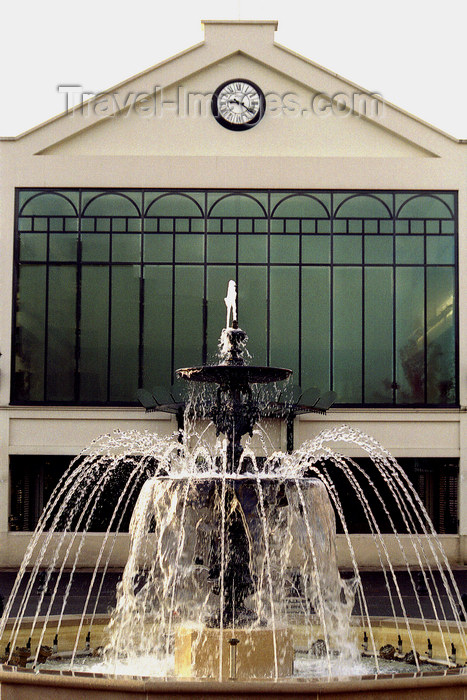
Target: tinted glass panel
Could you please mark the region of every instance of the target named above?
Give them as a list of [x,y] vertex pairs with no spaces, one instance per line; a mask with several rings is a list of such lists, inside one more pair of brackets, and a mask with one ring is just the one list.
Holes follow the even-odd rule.
[[330,387],[330,367],[331,349],[329,341],[330,333],[331,312],[330,267],[313,267],[302,269],[302,313],[301,317],[302,339],[303,346],[307,348],[307,352],[302,354],[302,374],[301,385],[304,390],[313,386],[320,387]]
[[299,272],[297,267],[283,267],[270,268],[270,298],[269,302],[270,324],[270,361],[272,365],[292,369],[295,375],[299,377],[299,346],[298,342],[299,332],[299,309],[298,282]]
[[238,310],[242,327],[248,330],[249,336],[248,349],[252,357],[252,362],[256,364],[267,364],[268,336],[268,275],[266,266],[254,267],[239,266],[238,275]]
[[364,388],[364,399],[366,403],[391,403],[393,394],[392,386],[393,367],[393,268],[386,268],[374,267],[365,270],[365,291],[364,324],[365,335],[364,356],[365,377]]
[[104,402],[108,400],[107,392],[108,388],[107,375],[108,370],[109,332],[108,314],[109,304],[109,266],[82,266],[81,295],[80,353],[80,390],[82,400],[92,402]]
[[22,265],[19,270],[18,289],[17,299],[18,309],[16,317],[17,330],[17,338],[15,364],[15,393],[19,401],[44,401],[44,382],[46,301],[46,286],[47,274],[45,266],[34,266]]
[[339,402],[348,403],[362,403],[362,268],[351,268],[339,267],[334,270],[333,310],[334,356],[333,360],[334,388],[339,397]]
[[149,390],[157,386],[169,386],[172,382],[172,354],[169,350],[172,344],[172,290],[173,272],[172,267],[164,266],[149,266],[145,266],[144,279],[145,302],[144,309],[144,333],[143,386]]
[[74,397],[76,328],[76,266],[50,266],[49,270],[48,309],[48,318],[47,333],[48,337],[47,356],[46,398],[51,401],[72,401]]
[[203,308],[204,286],[204,271],[202,266],[175,266],[175,287],[174,328],[174,367],[179,368],[201,363],[203,346]]
[[109,388],[111,401],[123,401],[134,400],[139,381],[138,372],[140,288],[140,270],[138,266],[113,266],[111,274],[110,293],[111,312],[110,317],[110,361]]
[[400,267],[396,272],[396,303],[397,307],[396,330],[396,370],[397,392],[399,399],[405,403],[424,403],[425,373],[424,363],[425,351],[424,296],[424,269],[417,267]]
[[451,403],[454,399],[455,375],[455,344],[454,277],[453,270],[449,268],[428,268],[426,279],[427,313],[427,403]]

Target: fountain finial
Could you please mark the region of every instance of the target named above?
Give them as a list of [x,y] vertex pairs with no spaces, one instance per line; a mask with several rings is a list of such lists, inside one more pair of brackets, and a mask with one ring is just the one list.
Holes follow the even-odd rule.
[[[237,297],[236,282],[233,280],[229,280],[228,286],[227,295],[224,300],[227,308],[227,313],[226,328],[237,327],[238,320],[237,317]],[[232,323],[231,320],[231,316],[232,318]]]

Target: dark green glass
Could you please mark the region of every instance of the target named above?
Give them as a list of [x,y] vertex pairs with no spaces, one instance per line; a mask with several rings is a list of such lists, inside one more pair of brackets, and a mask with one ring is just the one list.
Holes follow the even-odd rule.
[[102,226],[100,229],[94,218],[81,218],[81,232],[93,232],[97,230],[110,230],[110,220],[109,223],[109,227]]
[[318,222],[314,219],[303,219],[301,222],[301,232],[304,234],[312,234],[316,233],[317,227]]
[[425,387],[425,376],[424,363],[425,341],[424,306],[424,268],[418,267],[401,267],[396,269],[396,360],[397,404],[424,403]]
[[396,264],[424,264],[424,236],[409,235],[411,236],[396,236]]
[[160,218],[159,221],[159,231],[162,232],[173,232],[174,230],[174,220],[171,218]]
[[333,306],[333,372],[334,384],[333,388],[338,394],[337,403],[362,403],[362,272],[361,268],[336,267],[334,271]]
[[198,217],[204,215],[203,206],[204,195],[199,193],[154,193],[146,192],[144,206],[146,216]]
[[286,233],[299,233],[300,231],[300,224],[299,220],[293,219],[285,221],[285,229]]
[[281,219],[274,219],[270,221],[270,229],[271,233],[284,233],[285,229],[285,220]]
[[360,220],[350,220],[349,223],[348,227],[349,233],[356,233],[361,234],[363,230],[363,222]]
[[46,261],[47,255],[47,233],[22,233],[20,236],[20,261]]
[[455,232],[455,225],[454,221],[441,221],[441,233],[446,234],[454,234]]
[[410,223],[410,233],[413,234],[424,234],[424,221],[422,220],[411,220]]
[[456,365],[455,356],[455,276],[452,268],[431,267],[426,270],[427,324],[427,403],[432,404],[451,404],[455,402]]
[[175,294],[174,325],[174,353],[175,369],[198,364],[202,362],[203,334],[203,308],[204,286],[204,266],[185,265],[187,266],[175,266]]
[[381,234],[386,234],[393,233],[394,227],[394,222],[391,220],[380,220],[379,225]]
[[14,397],[17,401],[44,401],[45,326],[46,310],[46,265],[21,265],[19,268],[16,323],[17,329],[17,343],[16,343]]
[[267,198],[263,193],[253,194],[220,194],[210,193],[208,198],[209,204],[208,216],[225,217],[265,217],[267,214]]
[[111,220],[111,227],[113,232],[125,232],[127,228],[127,220],[123,218],[119,218],[115,217]]
[[329,263],[330,259],[331,241],[330,236],[322,235],[317,236],[307,235],[308,236],[302,235],[302,263]]
[[331,221],[327,220],[319,220],[315,223],[317,223],[316,228],[316,232],[319,233],[330,233],[331,231]]
[[207,239],[207,258],[208,262],[220,263],[225,262],[233,262],[236,258],[236,236],[225,234],[213,235],[215,234],[208,234]]
[[52,232],[60,232],[64,230],[64,221],[63,217],[57,217],[51,216],[49,219],[49,230]]
[[440,218],[449,218],[453,216],[454,210],[454,195],[447,193],[438,195],[424,194],[409,195],[405,194],[396,194],[396,215],[400,217],[409,218],[425,218],[429,219]]
[[426,241],[427,264],[442,264],[453,265],[455,261],[455,255],[454,238],[447,236],[427,236]]
[[80,352],[79,374],[80,382],[80,401],[85,402],[107,402],[108,341],[109,289],[109,266],[94,266],[82,265],[81,275]]
[[378,232],[378,221],[376,220],[371,219],[367,219],[363,221],[363,227],[364,233],[371,234],[377,234]]
[[267,310],[268,306],[267,287],[267,266],[238,266],[238,309],[240,326],[249,334],[248,350],[252,357],[252,364],[267,364]]
[[75,261],[77,257],[77,252],[78,234],[68,233],[51,233],[49,239],[49,261],[61,261],[66,262],[71,261]]
[[272,193],[271,198],[272,216],[288,218],[292,217],[309,218],[320,218],[329,216],[330,206],[330,195],[325,193],[313,194],[280,194]]
[[346,219],[335,219],[333,223],[333,232],[336,233],[346,233],[347,231],[347,225],[348,223]]
[[89,191],[82,193],[82,213],[87,216],[105,216],[114,217],[121,216],[125,217],[128,216],[132,217],[141,215],[142,197],[141,192],[121,192],[121,193],[105,191],[101,193]]
[[330,275],[330,267],[303,267],[302,274],[302,304],[301,327],[302,338],[301,361],[302,368],[301,385],[304,390],[313,386],[317,387],[324,393],[330,389]]
[[349,235],[335,235],[333,238],[333,260],[335,264],[350,264],[352,263],[361,264],[362,260],[362,237],[348,234]]
[[173,246],[174,240],[172,235],[166,234],[144,234],[144,258],[145,262],[173,262]]
[[251,219],[239,219],[238,222],[238,231],[241,233],[252,233],[254,230],[254,221]]
[[113,265],[111,276],[110,361],[110,374],[109,378],[110,392],[110,401],[132,402],[136,400],[136,392],[139,382],[138,371],[139,349],[139,320],[140,298],[140,266],[125,266]]
[[61,193],[43,192],[36,195],[33,191],[24,191],[19,194],[20,213],[24,215],[32,215],[36,216],[53,214],[57,216],[77,216],[78,199],[79,197],[78,192],[64,191]]
[[[113,219],[110,217],[97,217],[95,220],[95,230],[101,232],[110,232],[112,228]],[[87,220],[83,220],[84,223]]]
[[172,286],[173,272],[171,266],[146,265],[144,269],[144,291],[143,362],[143,388],[150,390],[157,386],[168,387],[172,384],[171,363],[172,329]]
[[334,196],[334,214],[341,218],[348,217],[371,218],[390,218],[392,215],[392,197],[390,194],[380,193],[373,195],[349,193],[336,193]]
[[364,332],[364,403],[392,403],[393,399],[392,383],[393,379],[393,269],[389,267],[374,267],[365,269]]
[[280,366],[292,369],[295,375],[299,376],[299,271],[297,267],[279,266],[270,269],[270,298],[269,303],[270,325],[270,365]]
[[367,264],[393,264],[393,237],[391,236],[378,234],[379,235],[369,235],[364,237],[364,262]]
[[193,218],[190,222],[191,230],[193,232],[197,232],[201,233],[204,232],[205,228],[205,223],[204,219],[197,219]]
[[426,223],[426,229],[425,229],[427,234],[437,234],[441,233],[441,223],[443,223],[439,220],[435,219],[436,220],[427,220]]
[[33,226],[33,221],[32,217],[18,217],[18,225],[17,227],[19,232],[26,231],[31,231]]
[[79,219],[77,218],[68,217],[64,218],[64,230],[68,232],[80,231],[79,230]]
[[409,232],[409,221],[407,219],[403,219],[395,221],[395,233],[406,234],[410,233]]
[[38,217],[36,216],[33,221],[33,230],[37,232],[46,232],[48,229],[48,218],[46,217]]
[[204,235],[198,234],[176,234],[175,241],[175,262],[204,262]]
[[110,234],[106,233],[81,233],[82,253],[82,258],[83,262],[105,262],[109,261],[110,255]]
[[251,234],[249,235],[239,235],[238,240],[238,258],[240,263],[266,263],[268,254],[267,245],[268,240],[266,235],[261,235]]
[[159,219],[155,218],[146,218],[143,222],[143,228],[144,232],[157,232],[159,229]]
[[67,265],[59,266],[50,265],[49,270],[48,303],[48,324],[46,396],[48,401],[73,401],[75,396],[75,359],[76,329],[76,312],[77,290],[76,267]]
[[270,240],[270,259],[271,263],[299,263],[299,235],[287,234],[284,235],[271,235]]
[[253,221],[254,227],[255,234],[256,233],[267,233],[268,229],[268,221],[263,219],[256,219]]
[[[237,229],[237,219],[231,219],[225,218],[217,220],[218,225],[216,230],[221,230],[225,233],[235,233]],[[208,230],[215,230],[210,228],[210,220],[208,220]]]
[[130,232],[141,232],[142,228],[141,224],[142,224],[141,218],[128,218],[126,221],[126,230]]
[[[273,359],[298,371],[301,352],[302,382],[328,390],[332,375],[340,403],[391,403],[393,392],[388,378],[393,364],[393,307],[396,311],[396,402],[452,405],[456,396],[455,345],[455,197],[453,193],[256,192],[169,192],[66,190],[55,192],[19,191],[19,289],[17,379],[12,395],[24,401],[73,401],[77,387],[81,386],[80,401],[107,402],[109,308],[112,314],[111,401],[133,402],[138,375],[141,312],[144,308],[142,339],[144,383],[166,384],[171,381],[173,333],[175,338],[175,364],[191,364],[198,351],[200,362],[203,345],[203,296],[207,297],[207,354],[215,354],[218,334],[225,321],[224,297],[229,279],[238,275],[240,322],[251,335],[249,350],[262,362]],[[42,348],[46,344],[45,315],[35,291],[45,284],[45,267],[24,265],[26,261],[52,263],[49,287],[50,359],[47,364],[48,393],[44,391],[44,360],[27,339],[35,337]],[[73,263],[78,260],[77,233],[81,225],[81,328],[74,329],[76,313],[70,310],[78,293]],[[145,214],[143,260],[146,265],[144,288],[140,288],[141,228]],[[333,369],[330,373],[330,303],[333,307]],[[334,267],[332,302],[330,296],[330,262]],[[363,308],[360,266],[365,265]],[[109,262],[113,263],[111,299],[109,295]],[[172,289],[176,289],[175,316],[172,322]],[[395,296],[393,300],[393,264],[397,265]],[[124,338],[118,329],[131,329],[131,340]],[[76,357],[80,360],[79,385],[75,376]],[[152,295],[161,301],[157,308],[152,306]]]
[[112,237],[112,260],[115,262],[139,262],[141,257],[141,235],[138,233],[114,233]]
[[177,218],[175,221],[175,231],[177,232],[181,232],[185,233],[190,231],[190,219],[188,218]]

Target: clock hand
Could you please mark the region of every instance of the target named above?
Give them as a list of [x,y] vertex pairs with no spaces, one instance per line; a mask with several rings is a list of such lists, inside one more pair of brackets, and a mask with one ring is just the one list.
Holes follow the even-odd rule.
[[251,108],[246,106],[244,102],[237,99],[233,97],[228,101],[232,102],[232,101],[240,105],[249,112],[252,113],[253,113],[256,111]]

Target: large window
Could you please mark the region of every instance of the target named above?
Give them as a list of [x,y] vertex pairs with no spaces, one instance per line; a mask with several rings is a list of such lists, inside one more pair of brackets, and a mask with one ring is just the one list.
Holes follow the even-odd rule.
[[238,282],[240,324],[252,336],[248,346],[254,362],[289,367],[301,388],[334,389],[341,405],[455,405],[457,401],[456,280],[457,200],[454,192],[235,191],[75,190],[19,190],[17,197],[14,364],[12,403],[134,404],[136,389],[172,385],[176,368],[215,360],[219,333],[225,322],[224,298],[229,278]]

